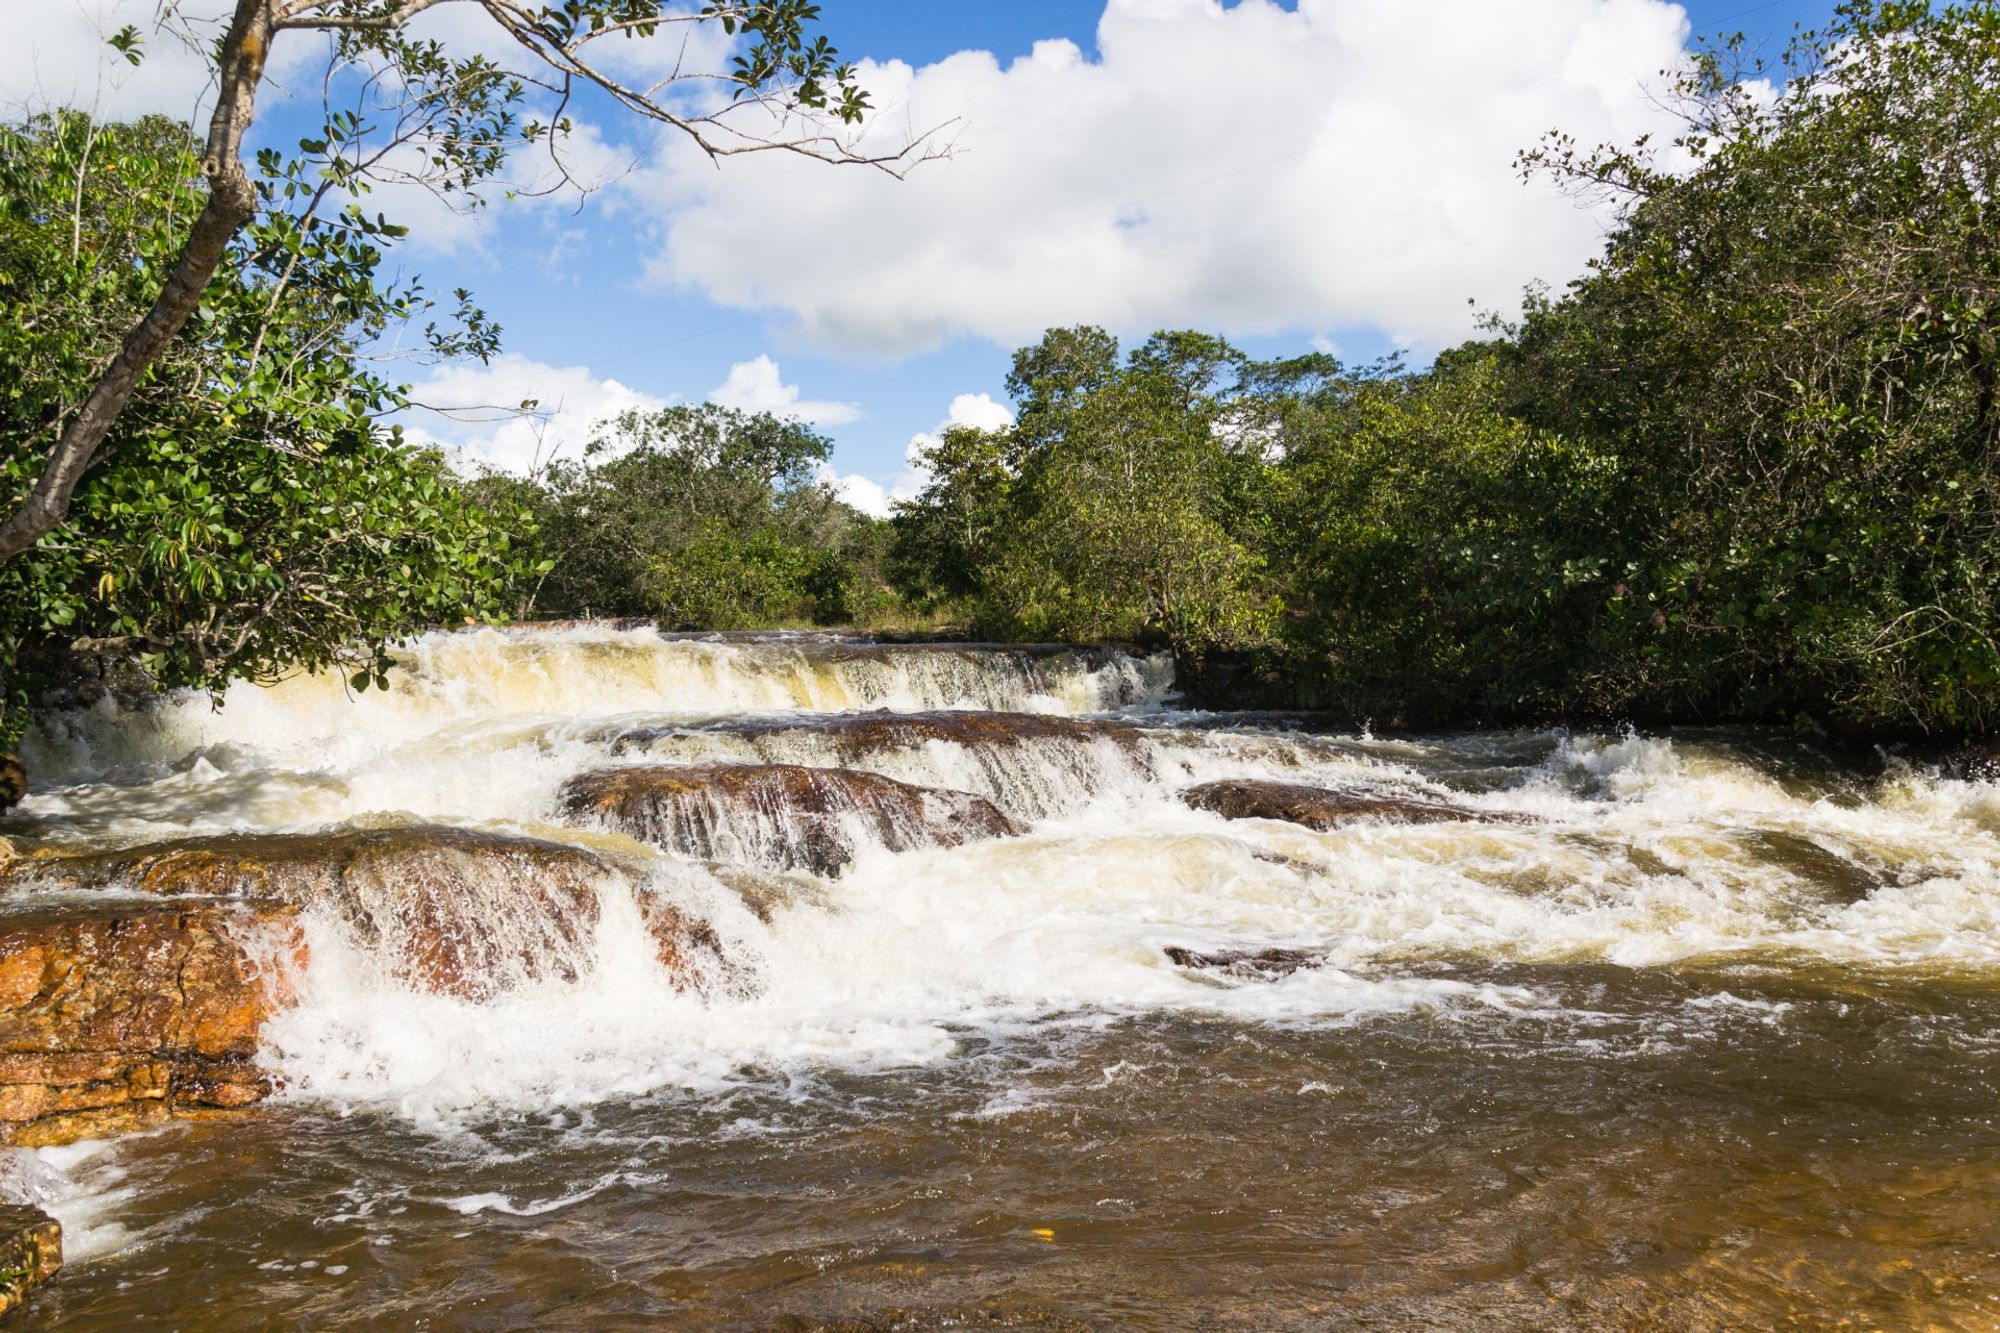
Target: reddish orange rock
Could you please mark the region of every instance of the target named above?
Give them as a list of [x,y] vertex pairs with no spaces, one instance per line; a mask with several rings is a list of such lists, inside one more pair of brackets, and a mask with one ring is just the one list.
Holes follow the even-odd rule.
[[[419,826],[387,829],[342,829],[320,834],[238,835],[196,838],[113,851],[41,857],[0,866],[0,884],[27,888],[126,889],[161,895],[273,900],[303,910],[326,908],[345,920],[358,942],[412,988],[478,1000],[515,981],[574,976],[600,914],[596,885],[613,867],[586,849],[529,838],[445,827]],[[202,1009],[203,1021],[227,1021],[228,1015]]]
[[571,814],[592,817],[673,851],[706,858],[740,858],[825,874],[837,871],[855,856],[853,836],[857,828],[892,851],[928,846],[956,846],[975,839],[1018,835],[1025,829],[983,797],[969,793],[913,785],[871,772],[784,764],[701,764],[603,769],[579,776],[564,789],[565,804]]
[[0,1141],[33,1147],[138,1128],[167,1117],[249,1104],[269,1094],[272,1082],[254,1063],[260,1026],[291,997],[290,973],[303,962],[303,945],[293,910],[276,902],[250,901],[224,904],[86,903],[37,908],[0,917]]
[[[480,1001],[518,983],[572,979],[589,963],[601,910],[599,891],[626,872],[586,848],[528,837],[439,825],[375,829],[341,829],[312,834],[228,835],[77,854],[38,855],[0,864],[0,890],[133,890],[170,897],[201,897],[281,903],[299,911],[325,911],[341,919],[354,940],[400,983],[421,991]],[[639,901],[664,963],[680,982],[695,982],[718,945],[707,923],[651,903],[642,891]],[[199,1026],[241,1025],[244,1015],[230,1008],[232,991],[199,988],[205,998],[190,1009],[189,1021]],[[195,976],[217,959],[199,951],[191,961]],[[7,987],[7,954],[0,951],[0,993]]]
[[[39,1146],[139,1128],[167,1117],[222,1113],[256,1102],[272,1090],[255,1061],[264,1022],[294,999],[293,980],[305,967],[301,913],[329,913],[394,980],[413,989],[479,1000],[519,982],[572,977],[589,964],[602,909],[599,894],[625,872],[593,852],[561,843],[453,828],[418,827],[191,839],[119,850],[28,855],[0,862],[0,891],[18,910],[0,914],[0,1141]],[[663,966],[682,986],[733,980],[709,923],[641,893],[639,905]],[[124,893],[124,898],[30,906],[51,890]]]
[[0,1206],[0,1316],[17,1307],[33,1289],[48,1281],[63,1265],[62,1238],[60,1224],[41,1209],[28,1205]]

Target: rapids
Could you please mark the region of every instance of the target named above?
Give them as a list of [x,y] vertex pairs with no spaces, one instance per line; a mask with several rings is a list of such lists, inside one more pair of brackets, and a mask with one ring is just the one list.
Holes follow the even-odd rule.
[[[112,703],[47,721],[23,750],[36,786],[0,828],[24,852],[104,852],[176,838],[436,826],[575,844],[593,854],[595,914],[558,968],[522,969],[471,995],[414,987],[383,927],[308,904],[297,1002],[264,1027],[262,1060],[287,1090],[248,1118],[17,1155],[12,1184],[63,1218],[72,1266],[30,1307],[29,1324],[112,1329],[164,1314],[178,1326],[735,1326],[854,1317],[888,1326],[1317,1326],[1758,1327],[1850,1317],[1863,1326],[1993,1327],[2000,1305],[2000,788],[1885,761],[1861,771],[1769,733],[1324,735],[1299,718],[1179,708],[1168,661],[1107,649],[876,644],[827,634],[693,636],[579,627],[433,634],[407,647],[388,691],[351,695],[337,677],[305,677],[125,714]],[[759,807],[733,840],[704,806],[704,858],[634,837],[565,799],[583,774],[659,764],[838,766],[991,801],[1019,836],[916,839],[894,820],[847,818],[834,868],[807,875]],[[1243,779],[1399,792],[1503,819],[1310,827],[1190,808],[1185,788]],[[645,925],[663,906],[711,928],[727,974],[674,976]],[[1165,952],[1297,951],[1312,964],[1282,973],[1176,966]],[[479,887],[480,925],[513,950],[538,948],[493,884]]]

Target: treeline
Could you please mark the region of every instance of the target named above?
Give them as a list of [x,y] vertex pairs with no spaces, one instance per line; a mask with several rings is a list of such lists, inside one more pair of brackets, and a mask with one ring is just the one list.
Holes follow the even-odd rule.
[[[56,532],[0,567],[0,754],[11,747],[51,649],[135,656],[161,685],[206,687],[335,664],[361,687],[381,680],[398,638],[428,625],[520,616],[647,615],[674,627],[923,622],[995,637],[1143,640],[1171,645],[1196,680],[1247,664],[1280,697],[1404,725],[1568,718],[1740,719],[1948,733],[1992,733],[2000,716],[2000,9],[1858,2],[1795,49],[1775,98],[1743,80],[1727,47],[1695,63],[1672,92],[1687,127],[1675,144],[1582,151],[1559,137],[1521,159],[1523,170],[1617,202],[1620,220],[1585,277],[1422,369],[1346,366],[1320,355],[1262,362],[1200,332],[1162,333],[1129,350],[1097,328],[1058,329],[1014,357],[1012,428],[947,431],[926,458],[930,483],[887,524],[845,507],[819,478],[829,442],[801,424],[692,406],[604,422],[584,455],[532,479],[460,476],[393,426],[409,401],[375,355],[394,343],[433,359],[491,355],[498,334],[465,292],[435,299],[383,262],[398,229],[368,215],[304,154],[259,158],[260,217],[232,239],[196,314],[144,378]],[[0,127],[0,501],[19,507],[58,436],[162,283],[204,198],[197,142],[161,118],[116,126],[62,113]]]
[[931,483],[897,518],[891,568],[910,592],[955,605],[987,634],[1160,639],[1195,666],[1232,651],[1258,658],[1302,699],[1395,724],[1558,718],[1737,719],[1951,733],[1990,732],[2000,720],[2000,9],[1858,4],[1795,48],[1777,99],[1760,99],[1721,50],[1698,63],[1674,89],[1688,131],[1656,161],[1645,149],[1580,151],[1560,137],[1522,159],[1523,169],[1619,200],[1623,217],[1587,274],[1559,295],[1533,295],[1520,321],[1443,355],[1425,372],[1345,367],[1323,356],[1260,363],[1200,333],[1160,334],[1126,355],[1100,329],[1060,329],[1016,355],[1010,381],[1019,423],[1003,433],[951,432],[930,455]]
[[599,424],[577,459],[560,459],[530,478],[488,472],[467,487],[479,502],[528,515],[528,576],[515,582],[511,610],[518,618],[650,617],[673,629],[866,624],[901,614],[901,602],[885,582],[888,526],[840,501],[820,475],[833,443],[801,422],[707,405],[676,405],[654,412],[628,412]]

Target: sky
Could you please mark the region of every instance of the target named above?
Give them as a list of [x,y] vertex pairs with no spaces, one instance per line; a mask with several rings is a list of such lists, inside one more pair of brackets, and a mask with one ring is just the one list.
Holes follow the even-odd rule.
[[[579,103],[572,158],[594,191],[497,202],[471,218],[391,188],[370,202],[415,229],[394,258],[436,292],[467,286],[504,328],[504,352],[489,364],[409,368],[420,401],[453,410],[412,416],[411,434],[514,471],[579,447],[594,421],[617,411],[704,400],[802,417],[836,441],[830,476],[852,502],[878,512],[920,483],[913,453],[945,423],[1002,426],[1010,419],[1003,383],[1011,352],[1056,324],[1099,323],[1130,342],[1162,327],[1219,331],[1256,356],[1320,349],[1360,362],[1400,349],[1417,363],[1474,332],[1479,311],[1513,312],[1526,285],[1569,281],[1597,250],[1610,216],[1516,173],[1513,156],[1559,126],[1585,145],[1671,131],[1652,90],[1697,38],[1737,31],[1774,56],[1796,26],[1825,22],[1830,0],[907,0],[824,0],[824,30],[859,69],[874,106],[864,144],[898,146],[925,131],[951,151],[902,178],[767,153],[708,164],[678,135],[596,103]],[[0,0],[14,33],[0,51],[0,115],[69,102],[114,114],[198,112],[206,83],[201,59],[156,27],[159,0]],[[286,34],[274,49],[258,134],[280,146],[310,131],[321,49],[312,35]],[[477,10],[445,4],[420,21],[459,50],[491,43]],[[141,67],[106,60],[101,37],[128,22],[151,34]],[[643,48],[619,55],[625,72],[657,71],[664,56]],[[478,409],[530,398],[544,407],[536,421]],[[222,12],[225,0],[176,0],[195,19]]]

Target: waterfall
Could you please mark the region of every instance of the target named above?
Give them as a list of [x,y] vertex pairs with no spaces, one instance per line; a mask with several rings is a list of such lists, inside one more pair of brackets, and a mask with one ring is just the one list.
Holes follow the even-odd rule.
[[[1543,986],[1491,970],[1534,965],[1669,968],[1787,960],[1935,974],[2000,973],[2000,790],[1906,770],[1859,778],[1835,765],[1781,764],[1723,734],[1647,738],[1532,732],[1416,738],[1304,732],[1289,718],[1176,710],[1168,661],[1117,649],[875,643],[836,635],[671,636],[639,628],[436,632],[402,648],[387,691],[352,695],[332,673],[125,712],[112,702],[46,721],[25,748],[36,788],[0,827],[21,855],[1,873],[16,902],[219,896],[295,903],[309,955],[292,1004],[264,1025],[262,1059],[293,1097],[381,1109],[425,1125],[820,1069],[870,1070],[947,1061],[968,1035],[1079,1016],[1182,1012],[1312,1024],[1403,1012],[1537,1014],[1558,1002]],[[1184,789],[1247,779],[1393,796],[1326,828],[1190,807]],[[1286,959],[1285,966],[1200,966],[1201,958]],[[1429,821],[1398,821],[1397,800]]]

